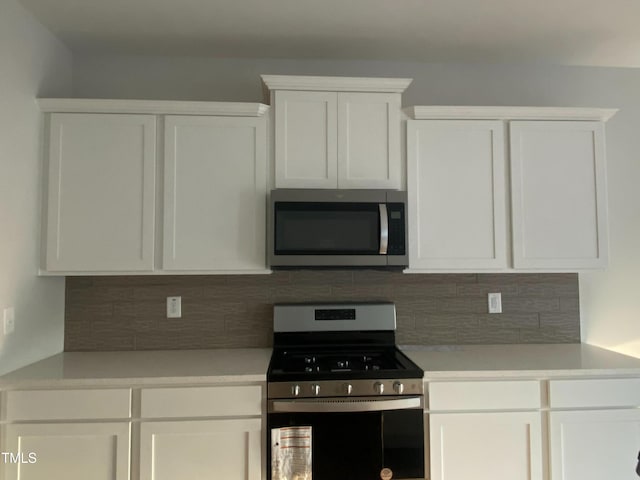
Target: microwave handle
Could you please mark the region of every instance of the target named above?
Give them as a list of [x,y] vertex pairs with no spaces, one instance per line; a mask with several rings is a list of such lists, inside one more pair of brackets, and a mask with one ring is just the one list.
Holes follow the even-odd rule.
[[387,208],[386,204],[379,204],[380,230],[380,240],[379,255],[386,255],[388,248],[388,237],[389,233],[388,228],[388,217]]

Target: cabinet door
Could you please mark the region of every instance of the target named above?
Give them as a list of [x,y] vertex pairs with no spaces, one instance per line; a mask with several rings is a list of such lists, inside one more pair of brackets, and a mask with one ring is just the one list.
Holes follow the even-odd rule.
[[57,272],[116,271],[149,271],[153,268],[155,183],[155,117],[147,115],[81,114],[51,114],[50,130],[46,258],[45,267],[47,271]]
[[608,251],[607,220],[605,173],[605,157],[603,137],[603,124],[599,122],[539,121],[531,122],[515,121],[510,123],[513,243],[514,268],[527,268],[576,269],[606,267]]
[[540,414],[536,412],[489,412],[485,413],[447,413],[430,415],[431,480],[456,480],[465,479],[488,480],[542,480],[543,474],[541,428]]
[[551,480],[578,480],[631,479],[636,478],[635,469],[640,442],[640,409],[626,409],[625,410],[573,411],[550,412],[550,448]]
[[410,268],[421,269],[486,269],[506,267],[506,193],[504,126],[500,121],[464,120],[419,120],[408,122],[408,164],[409,238]]
[[275,91],[275,188],[337,188],[337,96],[336,92]]
[[140,480],[161,480],[214,478],[244,480],[260,480],[262,471],[261,448],[261,419],[222,419],[217,420],[154,422],[142,422],[141,429]]
[[265,234],[267,181],[266,164],[266,118],[240,118],[189,116],[167,116],[165,120],[165,170],[163,270],[249,271],[265,269]]
[[339,92],[338,97],[338,188],[378,188],[401,189],[400,124],[400,94],[348,92]]
[[32,423],[28,424],[10,424],[6,426],[6,452],[23,454],[17,463],[10,461],[4,462],[5,480],[47,480],[54,479],[77,480],[128,480],[130,476],[130,423],[63,423],[45,424]]

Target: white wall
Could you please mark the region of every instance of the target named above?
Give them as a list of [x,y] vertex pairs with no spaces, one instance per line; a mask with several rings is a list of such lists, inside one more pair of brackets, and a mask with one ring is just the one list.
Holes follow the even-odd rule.
[[[0,0],[0,374],[62,351],[64,320],[64,278],[38,278],[41,160],[41,116],[34,99],[38,96],[69,95],[71,90],[71,55],[60,43],[14,0]],[[15,307],[16,325],[14,334],[5,337],[1,325],[2,309],[11,306]]]
[[264,99],[258,74],[360,75],[410,77],[415,79],[403,97],[404,104],[579,106],[620,108],[620,112],[609,122],[607,128],[610,223],[610,266],[606,271],[580,275],[583,341],[610,348],[640,357],[640,69],[568,67],[531,65],[490,65],[422,64],[406,62],[221,59],[113,56],[76,56],[74,68],[74,94],[81,97],[146,98],[195,100],[258,101]]

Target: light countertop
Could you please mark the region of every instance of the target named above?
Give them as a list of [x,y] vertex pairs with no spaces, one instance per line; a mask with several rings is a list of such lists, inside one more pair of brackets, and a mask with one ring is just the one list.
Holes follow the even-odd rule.
[[640,359],[624,355],[605,349],[585,344],[519,344],[515,345],[470,345],[448,346],[406,346],[401,348],[409,357],[425,371],[425,379],[460,378],[518,377],[545,378],[568,376],[593,376],[604,375],[609,376],[640,375]]
[[134,384],[153,384],[231,382],[265,382],[272,349],[247,348],[242,349],[182,350],[99,352],[67,352],[58,354],[0,377],[0,386],[17,386],[26,387]]
[[[271,352],[269,348],[257,349],[239,349],[96,352],[70,352],[58,354],[0,377],[0,388],[40,388],[80,386],[143,385],[265,382]],[[567,376],[640,376],[640,360],[597,347],[583,344],[525,345],[405,346],[400,348],[425,371],[425,379],[500,378],[526,377],[531,378],[549,378]]]

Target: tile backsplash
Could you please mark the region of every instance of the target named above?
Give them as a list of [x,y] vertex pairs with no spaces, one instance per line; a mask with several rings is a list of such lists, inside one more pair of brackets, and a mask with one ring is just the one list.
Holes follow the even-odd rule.
[[[396,303],[398,320],[397,343],[405,345],[532,343],[574,343],[580,341],[578,274],[417,274],[372,270],[297,270],[275,272],[271,275],[67,277],[66,284],[65,351],[79,351],[268,347],[272,340],[272,308],[274,303],[295,302],[392,301]],[[166,319],[166,296],[182,296],[182,319]],[[491,292],[502,292],[503,314],[488,314],[487,296]]]

